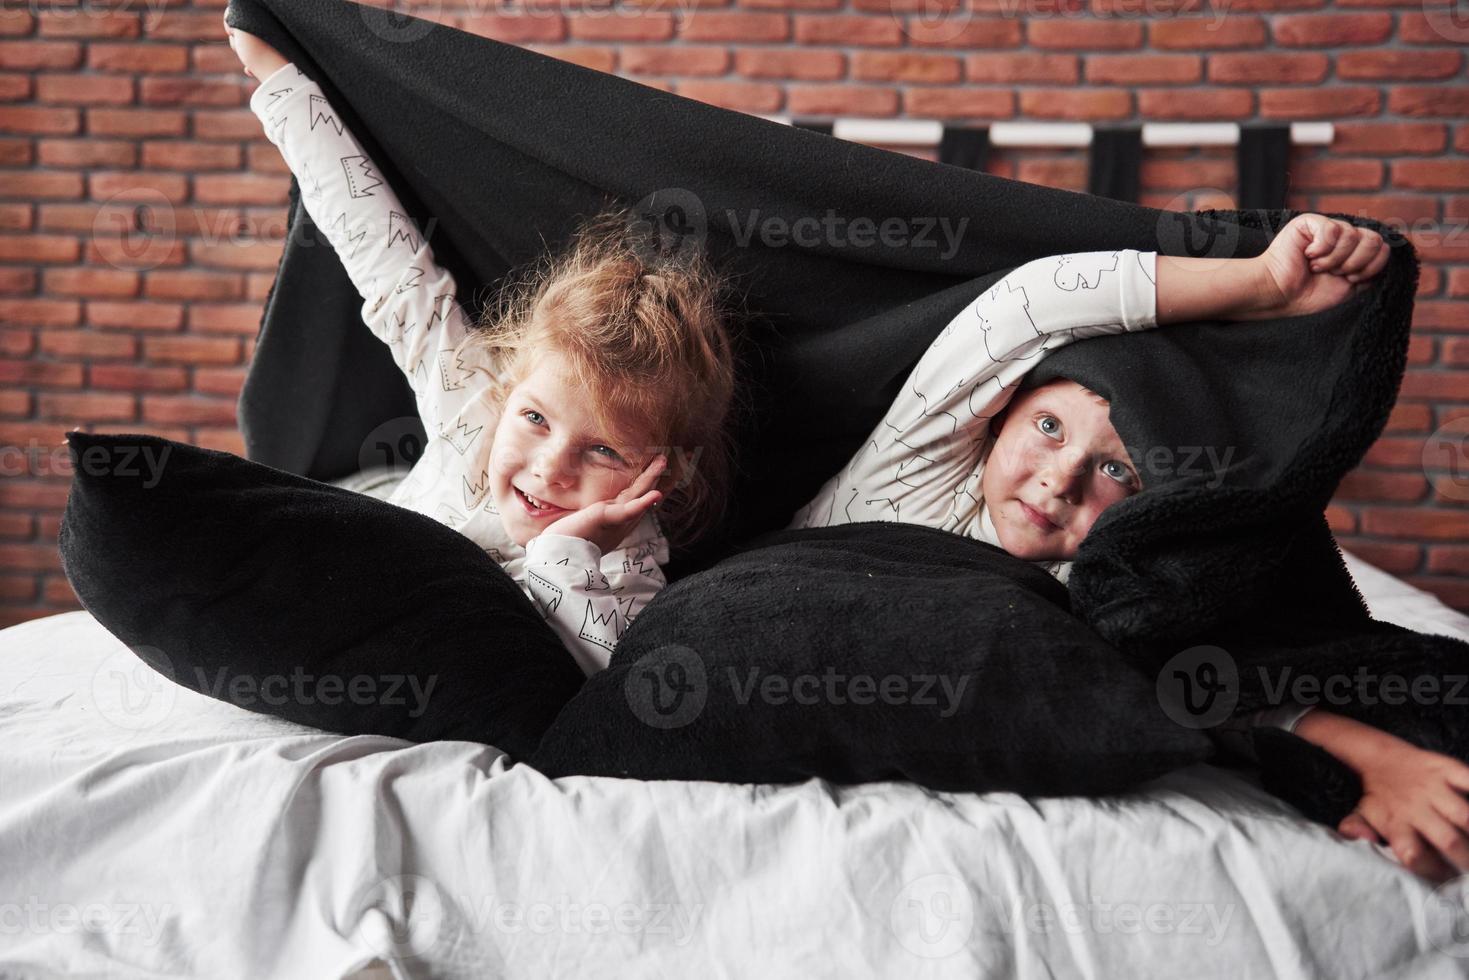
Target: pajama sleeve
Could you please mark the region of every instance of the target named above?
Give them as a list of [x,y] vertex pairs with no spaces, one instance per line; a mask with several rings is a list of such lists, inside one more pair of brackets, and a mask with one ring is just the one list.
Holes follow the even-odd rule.
[[1250,730],[1256,727],[1277,727],[1292,733],[1300,720],[1316,706],[1292,703],[1230,718],[1212,729],[1212,737],[1226,748],[1251,761],[1258,762],[1258,757],[1254,751]]
[[[629,542],[603,555],[596,544],[578,537],[553,533],[539,535],[526,544],[525,572],[527,588],[542,613],[588,676],[605,668],[621,635],[642,609],[667,583],[659,563],[668,563],[667,543],[660,533]],[[645,518],[644,527],[652,525],[651,518]]]
[[1010,401],[1021,378],[1049,352],[1080,339],[1156,327],[1156,252],[1121,250],[1063,254],[1033,260],[1013,270],[968,305],[936,336],[905,382],[892,407],[842,471],[828,481],[814,499],[797,512],[789,527],[824,526],[862,521],[902,521],[956,531],[960,514],[971,512],[979,501],[977,467],[990,432],[990,420]]
[[261,81],[248,103],[299,183],[301,204],[338,254],[351,281],[364,299],[361,316],[374,335],[384,342],[415,393],[419,413],[430,439],[456,425],[466,431],[483,419],[461,418],[461,413],[475,404],[492,376],[454,353],[470,326],[457,300],[455,277],[435,263],[432,248],[376,166],[315,83],[291,63]]

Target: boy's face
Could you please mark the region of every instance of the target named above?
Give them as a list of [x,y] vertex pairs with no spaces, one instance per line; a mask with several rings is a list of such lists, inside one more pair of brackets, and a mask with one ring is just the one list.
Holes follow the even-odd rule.
[[[523,547],[553,522],[593,503],[614,498],[635,480],[652,448],[643,440],[634,440],[631,444],[597,428],[593,415],[586,408],[588,394],[571,383],[559,352],[542,353],[533,370],[510,392],[500,413],[492,443],[491,492],[508,534]],[[557,509],[534,513],[525,493]]]
[[1098,516],[1108,507],[1143,488],[1121,439],[1110,424],[1107,403],[1074,381],[1059,379],[1019,393],[1010,402],[982,473],[981,490],[1003,548],[1011,554],[1031,560],[1071,560]]

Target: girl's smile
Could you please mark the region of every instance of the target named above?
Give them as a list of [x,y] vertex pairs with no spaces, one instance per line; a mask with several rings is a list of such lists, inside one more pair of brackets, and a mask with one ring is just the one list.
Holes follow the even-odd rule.
[[494,501],[510,537],[523,547],[553,521],[600,501],[613,499],[637,479],[650,438],[638,433],[625,439],[600,430],[593,414],[586,407],[588,395],[571,381],[563,356],[557,351],[545,351],[507,397],[496,426],[492,444],[491,489]]

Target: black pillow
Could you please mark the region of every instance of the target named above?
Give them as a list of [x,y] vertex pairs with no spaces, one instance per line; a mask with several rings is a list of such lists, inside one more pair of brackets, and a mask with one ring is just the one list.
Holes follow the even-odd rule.
[[548,724],[581,684],[585,675],[518,585],[470,538],[418,512],[226,453],[148,435],[68,433],[74,475],[58,538],[63,570],[87,611],[154,668],[185,687],[249,709],[342,734],[383,734],[416,741],[463,739],[489,744],[519,759],[532,751]]
[[1112,794],[1213,755],[1212,742],[1198,730],[1177,724],[1164,713],[1155,686],[1069,611],[1066,589],[1043,570],[984,542],[913,524],[865,522],[767,533],[711,569],[680,579],[647,605],[623,635],[607,669],[592,676],[550,727],[530,763],[549,776],[592,775],[741,782],[794,782],[817,776],[840,784],[903,778],[942,791],[1005,790],[1035,795]]

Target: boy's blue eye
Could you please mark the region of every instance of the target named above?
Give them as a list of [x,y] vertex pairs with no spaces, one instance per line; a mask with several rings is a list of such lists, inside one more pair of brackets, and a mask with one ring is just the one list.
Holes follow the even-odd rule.
[[1111,474],[1120,481],[1131,485],[1134,481],[1130,470],[1123,464],[1116,460],[1111,460],[1104,464],[1107,466],[1116,465],[1118,472]]
[[[1119,482],[1130,485],[1136,484],[1130,469],[1123,463],[1117,460],[1110,460],[1102,465],[1107,466],[1117,466],[1117,471],[1107,474]],[[1044,415],[1037,419],[1037,427],[1045,434],[1054,438],[1059,430],[1059,420],[1052,416]],[[1046,421],[1056,423],[1056,428],[1048,430],[1045,426]]]
[[539,425],[540,423],[534,419],[530,419],[530,416],[535,416],[540,419],[545,418],[534,410],[526,410],[521,414],[534,424]]

